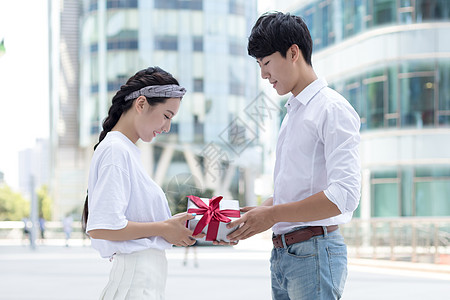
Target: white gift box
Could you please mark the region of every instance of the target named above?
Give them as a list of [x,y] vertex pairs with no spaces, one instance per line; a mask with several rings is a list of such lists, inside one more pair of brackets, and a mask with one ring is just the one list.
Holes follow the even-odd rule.
[[[229,223],[220,222],[219,225],[217,235],[215,240],[219,241],[230,242],[226,237],[229,234],[236,230],[239,226],[234,227],[229,229],[225,226]],[[219,203],[219,210],[235,210],[239,212],[239,200],[230,200],[222,199]],[[194,231],[198,223],[202,219],[203,215],[198,213],[197,214],[194,219],[192,219],[187,222],[187,226],[190,230]],[[187,209],[197,209],[199,208],[192,200],[188,199]],[[202,233],[204,233],[205,237],[201,238],[197,238],[198,241],[206,241],[206,237],[207,231],[208,233],[209,224],[202,229]],[[206,198],[200,198],[208,207],[210,199]],[[237,217],[227,217],[232,221],[238,219]]]

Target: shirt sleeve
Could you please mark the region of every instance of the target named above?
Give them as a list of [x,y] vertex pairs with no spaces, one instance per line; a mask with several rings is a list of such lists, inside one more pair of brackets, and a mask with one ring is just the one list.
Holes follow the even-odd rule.
[[361,177],[359,152],[360,136],[360,121],[359,117],[352,107],[343,103],[334,103],[324,110],[321,133],[324,144],[324,149],[326,164],[328,186],[324,192],[328,199],[335,204],[342,213],[353,212],[357,207],[360,199]]
[[128,174],[125,170],[115,165],[111,164],[102,167],[99,171],[97,180],[93,189],[88,191],[88,203],[89,213],[87,225],[87,231],[95,229],[104,229],[117,230],[126,227],[128,222],[125,215],[126,209],[127,209],[130,197],[130,179]]

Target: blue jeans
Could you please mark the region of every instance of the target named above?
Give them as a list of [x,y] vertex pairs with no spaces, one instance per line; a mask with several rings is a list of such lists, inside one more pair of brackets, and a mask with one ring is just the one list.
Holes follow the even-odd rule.
[[341,234],[340,235],[339,229],[327,234],[316,236],[306,241],[298,243],[282,248],[273,248],[270,261],[271,265],[272,298],[276,300],[323,300],[340,299],[342,295],[347,276],[347,247]]

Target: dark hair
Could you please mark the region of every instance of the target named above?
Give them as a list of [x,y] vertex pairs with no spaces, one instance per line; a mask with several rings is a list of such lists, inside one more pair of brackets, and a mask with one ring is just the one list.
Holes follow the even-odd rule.
[[288,13],[274,12],[261,15],[252,29],[248,44],[248,54],[253,57],[259,59],[272,54],[278,51],[285,58],[288,49],[294,44],[298,45],[307,64],[312,66],[311,59],[313,45],[311,36],[307,26],[302,18]]
[[[126,83],[120,87],[120,88],[112,99],[112,104],[108,111],[108,115],[104,120],[102,124],[103,129],[99,136],[99,141],[94,147],[94,151],[105,137],[107,133],[111,131],[113,127],[117,124],[122,114],[130,109],[134,100],[125,101],[125,97],[131,93],[147,86],[163,85],[174,84],[179,85],[178,81],[169,73],[158,67],[149,67],[149,68],[139,71],[134,75],[128,79]],[[88,195],[86,195],[82,217],[82,227],[85,232],[86,228],[88,217]],[[158,97],[150,98],[146,97],[148,104],[154,106],[161,103],[165,103],[168,98]]]

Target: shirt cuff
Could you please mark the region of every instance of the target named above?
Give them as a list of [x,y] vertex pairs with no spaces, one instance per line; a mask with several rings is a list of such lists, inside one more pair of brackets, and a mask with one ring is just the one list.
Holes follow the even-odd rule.
[[338,184],[332,184],[325,190],[324,191],[325,196],[333,203],[337,206],[339,210],[343,213],[347,212],[346,205],[345,205],[347,198],[347,193],[344,189],[340,188]]

